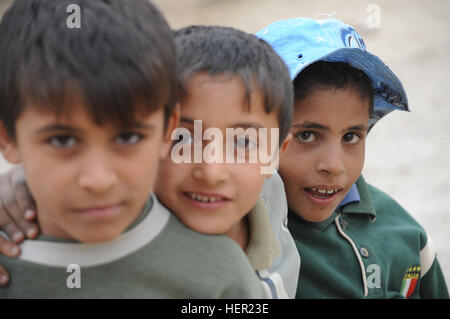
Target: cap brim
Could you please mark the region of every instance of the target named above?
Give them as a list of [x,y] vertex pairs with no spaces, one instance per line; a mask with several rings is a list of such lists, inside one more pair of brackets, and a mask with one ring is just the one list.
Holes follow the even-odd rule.
[[307,66],[317,61],[339,62],[343,62],[347,63],[353,67],[362,71],[371,79],[374,90],[374,113],[369,124],[371,126],[382,117],[394,110],[410,111],[407,99],[407,96],[402,84],[395,74],[376,56],[366,51],[356,48],[342,48],[331,52],[325,48],[308,50],[302,53],[303,57],[299,61],[296,66],[288,66],[292,80]]

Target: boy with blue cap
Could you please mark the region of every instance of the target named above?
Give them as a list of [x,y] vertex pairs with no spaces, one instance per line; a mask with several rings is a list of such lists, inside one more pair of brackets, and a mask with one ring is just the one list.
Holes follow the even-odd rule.
[[288,66],[295,91],[295,106],[291,131],[293,141],[281,158],[279,172],[284,182],[289,208],[289,228],[296,242],[302,261],[296,298],[449,298],[448,292],[442,272],[430,239],[423,228],[394,200],[385,193],[366,183],[361,174],[364,162],[365,140],[368,132],[378,120],[393,110],[409,111],[407,97],[400,81],[380,59],[367,51],[362,37],[351,27],[335,19],[317,20],[306,18],[295,18],[273,23],[256,34],[270,43]]

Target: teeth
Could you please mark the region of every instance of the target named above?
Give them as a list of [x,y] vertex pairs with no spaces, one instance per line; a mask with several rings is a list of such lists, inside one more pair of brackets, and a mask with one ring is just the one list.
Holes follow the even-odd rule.
[[317,192],[321,194],[327,194],[329,195],[339,191],[338,189],[333,190],[329,190],[323,189],[312,188],[311,190]]
[[206,202],[216,202],[220,200],[222,199],[219,197],[209,197],[203,196],[196,194],[192,193],[188,193],[189,196],[193,199],[197,201]]

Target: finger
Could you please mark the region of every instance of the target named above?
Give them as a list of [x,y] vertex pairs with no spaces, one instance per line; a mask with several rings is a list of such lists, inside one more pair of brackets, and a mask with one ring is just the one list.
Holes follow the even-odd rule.
[[25,212],[25,219],[28,221],[32,221],[37,218],[36,209],[32,210],[34,209],[26,209]]
[[19,210],[25,214],[25,219],[29,220],[33,217],[36,217],[36,207],[35,202],[30,192],[26,182],[26,178],[24,170],[22,165],[18,165],[9,171],[11,188]]
[[[15,200],[14,204],[16,204],[18,211],[19,216],[20,214],[20,219],[15,221],[19,223],[19,227],[24,231],[28,238],[35,238],[39,232],[37,224],[32,222],[36,217],[36,206],[28,187],[26,183],[26,179],[24,171],[21,165],[19,165],[10,171],[10,182],[12,190]],[[15,210],[15,207],[11,207],[11,214],[14,214]]]
[[16,223],[14,223],[5,210],[2,204],[0,202],[0,230],[1,230],[11,239],[15,242],[18,243],[22,242],[25,238],[25,235],[22,230],[18,227]]
[[21,227],[24,227],[27,238],[31,239],[35,239],[39,234],[39,229],[38,225],[34,223],[24,222],[25,225]]
[[14,243],[12,243],[8,240],[2,236],[0,236],[0,254],[10,257],[14,258],[19,256],[20,254],[20,249],[18,245]]
[[[20,210],[15,197],[13,190],[12,191],[13,186],[10,178],[0,179],[0,197],[2,201],[4,209],[12,220],[24,234],[29,235],[27,234],[35,235],[37,226],[32,226],[30,222],[26,221],[25,216],[24,218],[25,212]],[[11,231],[15,231],[14,226]],[[17,235],[9,235],[13,238],[12,236],[19,236]]]
[[0,265],[0,286],[7,286],[10,280],[10,277],[7,271]]

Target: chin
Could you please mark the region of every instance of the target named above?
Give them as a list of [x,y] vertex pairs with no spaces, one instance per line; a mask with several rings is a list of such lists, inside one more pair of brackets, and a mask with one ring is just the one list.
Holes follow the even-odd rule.
[[217,228],[219,227],[204,226],[198,225],[192,225],[192,226],[185,224],[187,227],[196,232],[208,235],[215,235],[222,234],[224,233],[220,231],[222,230]]
[[293,211],[297,212],[296,213],[298,215],[305,220],[311,222],[322,222],[326,220],[333,214],[334,210],[328,212],[320,210],[316,210],[310,211],[306,214],[302,213],[297,213],[300,211],[306,211],[301,209],[299,211],[298,209]]
[[310,217],[315,220],[313,220],[311,221],[317,222],[321,222],[327,220],[333,213],[335,209],[330,210],[328,209],[324,210],[321,210],[314,212]]
[[309,217],[311,218],[304,218],[311,222],[322,222],[328,219],[332,214],[329,214],[325,215],[314,215]]
[[103,242],[110,241],[116,238],[122,234],[124,232],[120,231],[104,231],[98,230],[90,234],[83,234],[79,236],[77,236],[77,240],[84,243],[98,243]]

